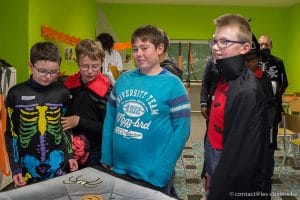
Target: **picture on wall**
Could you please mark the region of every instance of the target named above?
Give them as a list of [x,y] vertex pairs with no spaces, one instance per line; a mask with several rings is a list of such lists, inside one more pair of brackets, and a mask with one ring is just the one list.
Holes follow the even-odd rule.
[[132,50],[131,48],[129,49],[125,49],[121,51],[119,51],[122,58],[123,64],[123,69],[124,71],[133,69],[135,68],[135,64],[133,59],[132,56]]
[[67,62],[72,62],[73,58],[73,51],[71,47],[66,47],[65,50],[64,55],[66,63]]

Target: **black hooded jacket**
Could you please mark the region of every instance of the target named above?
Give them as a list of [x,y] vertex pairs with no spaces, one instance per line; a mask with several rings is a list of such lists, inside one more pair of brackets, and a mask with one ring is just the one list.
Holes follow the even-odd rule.
[[263,90],[255,74],[245,67],[244,56],[240,55],[224,59],[217,60],[217,67],[224,81],[228,82],[229,86],[226,100],[224,116],[223,148],[221,156],[213,175],[208,200],[255,199],[262,199],[262,196],[236,196],[242,193],[250,194],[252,192],[262,191],[266,176],[263,171],[264,168],[263,163],[266,147],[266,143],[265,134],[268,129],[266,121],[267,119],[264,107]]
[[274,125],[278,126],[278,124],[281,120],[281,112],[283,111],[282,106],[282,96],[288,86],[288,82],[283,61],[279,58],[275,56],[271,55],[270,49],[262,49],[261,52],[261,59],[260,64],[263,70],[263,71],[267,72],[268,77],[272,80],[270,81],[276,81],[278,85],[278,87],[275,95],[276,99],[277,111],[276,120]]
[[205,69],[202,80],[200,95],[200,103],[201,107],[204,106],[209,108],[211,103],[212,99],[211,99],[213,95],[220,77],[216,66],[213,62],[211,58],[207,63],[205,67]]
[[271,80],[272,81],[276,81],[278,84],[277,94],[276,95],[281,98],[282,94],[286,91],[285,90],[288,86],[288,82],[283,61],[279,58],[271,54],[270,50],[268,49],[262,49],[261,52],[261,59],[260,64],[263,69],[263,71],[266,71],[268,76]]

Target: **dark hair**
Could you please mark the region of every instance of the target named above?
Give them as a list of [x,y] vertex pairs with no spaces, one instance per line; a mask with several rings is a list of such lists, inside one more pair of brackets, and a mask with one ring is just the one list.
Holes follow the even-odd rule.
[[42,60],[47,61],[51,61],[56,62],[60,64],[61,62],[61,55],[58,46],[50,42],[38,42],[31,47],[30,56],[30,61],[33,65],[34,64],[38,61]]
[[162,31],[162,32],[164,36],[163,42],[164,46],[164,53],[166,53],[169,46],[169,38],[166,32],[164,31]]
[[96,40],[100,41],[104,50],[106,50],[110,53],[108,54],[111,54],[112,49],[115,42],[113,38],[110,34],[106,33],[101,33],[101,34],[97,36]]
[[139,27],[133,32],[133,33],[131,37],[131,42],[132,44],[138,39],[142,40],[143,42],[148,41],[154,45],[156,49],[160,44],[164,44],[164,35],[162,31],[158,28],[152,25],[144,25]]
[[251,50],[246,54],[246,58],[248,56],[256,55],[258,58],[260,55],[260,46],[254,34],[252,34],[252,39]]

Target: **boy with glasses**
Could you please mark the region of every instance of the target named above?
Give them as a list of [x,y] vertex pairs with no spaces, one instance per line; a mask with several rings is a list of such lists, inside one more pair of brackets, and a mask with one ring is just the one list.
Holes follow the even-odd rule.
[[[205,167],[207,172],[204,181],[204,188],[209,191],[208,200],[248,199],[250,194],[252,199],[262,199],[267,195],[262,188],[266,181],[266,177],[262,169],[263,169],[264,152],[266,147],[267,138],[266,134],[268,130],[264,108],[264,98],[262,88],[254,73],[245,67],[245,54],[249,52],[251,48],[252,35],[250,26],[247,20],[239,14],[226,14],[219,17],[214,21],[216,26],[214,38],[212,45],[212,51],[221,77],[214,94],[214,99],[211,106],[210,118],[207,132],[208,138],[205,143]],[[246,194],[242,196],[237,196],[240,194]]]
[[69,76],[65,82],[65,85],[69,90],[72,96],[72,100],[70,112],[67,113],[67,116],[62,117],[62,123],[64,130],[71,130],[73,134],[72,133],[74,156],[78,160],[80,168],[87,167],[94,167],[99,164],[101,156],[102,130],[103,123],[106,112],[106,107],[107,97],[111,89],[110,81],[100,71],[104,57],[104,53],[100,43],[89,39],[86,39],[79,42],[76,46],[75,50],[77,62],[80,70],[76,74]]
[[26,82],[18,84],[10,89],[6,98],[7,116],[7,129],[5,134],[8,154],[10,159],[10,164],[14,183],[17,187],[51,178],[65,174],[69,170],[65,168],[68,166],[70,171],[74,171],[78,169],[77,161],[73,159],[73,155],[70,137],[64,132],[60,121],[60,117],[64,112],[68,105],[70,99],[70,95],[67,89],[62,85],[56,81],[61,61],[60,51],[57,46],[49,42],[39,42],[32,46],[30,54],[30,68],[32,72],[31,76]]

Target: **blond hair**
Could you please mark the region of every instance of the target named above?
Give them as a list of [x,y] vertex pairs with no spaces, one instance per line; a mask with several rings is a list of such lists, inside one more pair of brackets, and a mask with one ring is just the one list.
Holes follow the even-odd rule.
[[264,38],[265,39],[269,42],[272,47],[272,38],[266,35],[261,35],[259,38],[259,40]]
[[227,26],[231,26],[238,27],[240,31],[238,32],[237,37],[242,41],[251,43],[252,41],[252,33],[251,28],[249,23],[242,15],[238,14],[224,14],[215,19],[214,22],[217,27]]
[[82,57],[87,56],[91,59],[94,60],[103,60],[105,55],[102,47],[100,43],[100,42],[95,41],[90,39],[85,39],[83,40],[82,40],[76,45],[75,50],[77,60],[78,60]]

